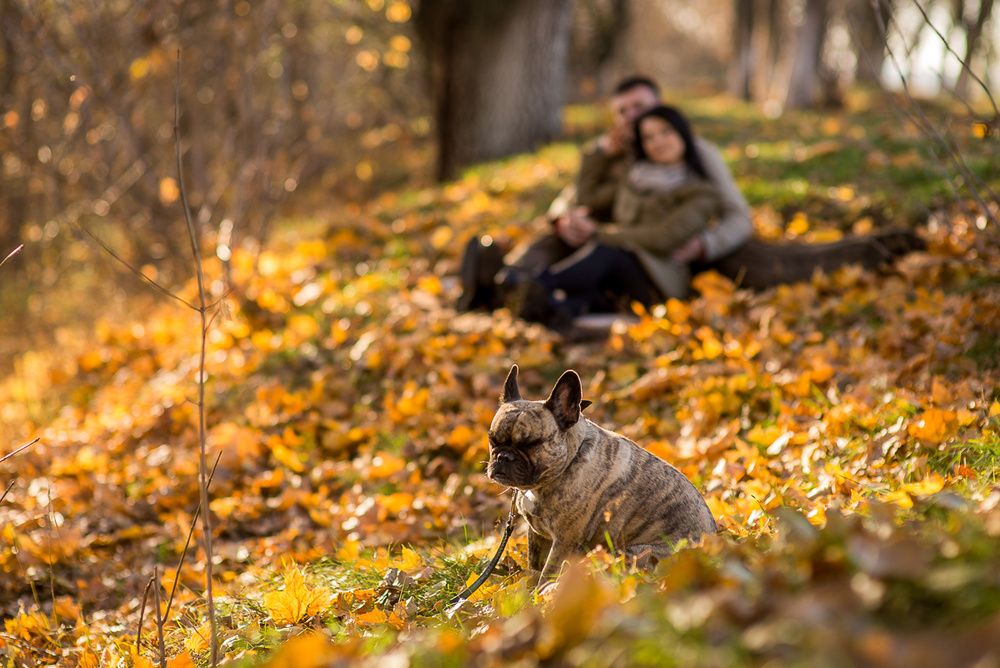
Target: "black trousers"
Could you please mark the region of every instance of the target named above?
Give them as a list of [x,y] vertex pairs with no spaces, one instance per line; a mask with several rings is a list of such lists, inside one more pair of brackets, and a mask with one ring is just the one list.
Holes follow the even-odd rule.
[[536,276],[536,280],[559,299],[573,315],[597,312],[611,312],[627,309],[631,301],[637,301],[648,307],[660,300],[657,290],[648,277],[637,257],[627,250],[602,244],[589,244],[550,266]]

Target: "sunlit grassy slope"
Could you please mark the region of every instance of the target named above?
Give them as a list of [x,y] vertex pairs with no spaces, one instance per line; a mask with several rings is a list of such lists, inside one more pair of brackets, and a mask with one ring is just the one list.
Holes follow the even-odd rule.
[[[210,460],[220,459],[211,489],[221,649],[225,658],[243,665],[679,665],[971,665],[996,653],[1000,621],[1000,492],[998,486],[1000,259],[928,159],[925,138],[903,126],[887,106],[767,119],[729,101],[691,100],[696,127],[720,145],[752,204],[758,234],[775,239],[821,240],[898,223],[917,226],[930,247],[879,273],[851,269],[752,294],[711,273],[699,276],[697,299],[660,305],[601,342],[571,343],[503,312],[456,314],[458,254],[465,240],[484,233],[508,246],[544,228],[539,216],[577,168],[575,142],[478,168],[442,187],[387,192],[361,206],[329,203],[284,222],[283,231],[263,253],[236,250],[227,287],[217,258],[206,262],[214,308],[206,368]],[[178,585],[166,630],[166,650],[177,666],[207,661],[203,550],[193,546],[178,569],[197,502],[197,315],[171,299],[61,332],[58,346],[33,349],[0,385],[6,427],[13,442],[41,441],[0,468],[12,486],[1,506],[0,657],[15,664],[146,665],[158,660],[151,600],[147,603],[140,650],[133,650],[145,584],[158,571],[164,602]],[[590,419],[620,431],[677,466],[701,488],[723,531],[644,574],[601,549],[568,568],[558,587],[534,597],[523,584],[525,540],[519,530],[493,578],[452,617],[445,602],[476,574],[493,549],[509,496],[483,476],[487,430],[506,370],[518,362],[523,395],[541,399],[566,367],[582,374]],[[972,123],[955,117],[952,131],[983,178],[997,185],[996,138],[979,138]],[[592,132],[594,115],[570,116],[572,137]]]

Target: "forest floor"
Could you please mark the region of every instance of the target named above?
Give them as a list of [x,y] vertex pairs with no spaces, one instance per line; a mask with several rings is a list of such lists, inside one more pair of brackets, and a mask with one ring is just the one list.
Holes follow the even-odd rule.
[[[215,255],[204,260],[211,302],[205,398],[213,544],[214,596],[221,656],[237,665],[718,666],[722,665],[887,666],[998,665],[1000,656],[1000,248],[985,242],[992,224],[956,202],[923,137],[883,102],[769,119],[720,97],[686,104],[699,132],[719,144],[753,207],[758,237],[816,243],[902,224],[917,230],[929,246],[877,272],[851,267],[801,283],[751,293],[710,272],[696,277],[697,298],[670,301],[613,328],[606,341],[570,342],[508,313],[456,313],[458,255],[467,239],[484,234],[507,246],[545,229],[541,214],[579,165],[577,140],[478,168],[442,187],[388,191],[362,205],[341,205],[304,193],[265,249],[235,248],[227,270]],[[160,662],[154,599],[166,616],[163,645],[170,666],[206,665],[210,632],[205,594],[206,556],[194,517],[199,503],[198,413],[199,315],[182,303],[134,286],[108,290],[85,271],[89,264],[114,262],[88,247],[63,254],[60,289],[12,298],[17,280],[3,283],[4,304],[22,303],[24,316],[0,321],[7,375],[0,382],[4,455],[38,437],[39,441],[0,464],[0,664],[150,666]],[[722,530],[644,573],[600,548],[568,567],[558,586],[536,596],[524,586],[525,538],[520,526],[492,578],[454,615],[446,602],[479,573],[497,544],[510,495],[485,477],[486,435],[507,370],[517,362],[523,396],[542,399],[565,368],[580,372],[590,420],[621,432],[678,467],[703,493]],[[970,166],[996,190],[1000,184],[996,134],[956,112],[948,127]],[[592,110],[569,110],[573,138],[593,130]],[[190,303],[199,299],[193,279],[178,291]],[[21,256],[14,255],[0,271],[14,273]]]

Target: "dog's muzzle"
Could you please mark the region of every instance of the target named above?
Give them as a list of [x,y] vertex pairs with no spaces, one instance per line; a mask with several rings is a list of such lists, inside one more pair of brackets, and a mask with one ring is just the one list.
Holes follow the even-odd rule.
[[499,450],[491,454],[490,460],[487,469],[487,476],[496,482],[508,485],[516,485],[520,477],[518,474],[523,472],[518,470],[524,468],[524,464],[513,453],[503,450]]

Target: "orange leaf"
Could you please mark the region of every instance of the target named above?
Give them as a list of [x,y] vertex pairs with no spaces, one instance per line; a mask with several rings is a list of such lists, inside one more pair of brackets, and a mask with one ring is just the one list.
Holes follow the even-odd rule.
[[407,493],[396,493],[388,495],[378,495],[377,500],[379,505],[390,513],[397,514],[401,511],[412,506],[414,499],[413,494]]
[[948,411],[935,408],[931,408],[923,412],[916,421],[910,424],[907,432],[914,437],[932,444],[940,444],[955,434],[957,430],[956,412]]
[[185,652],[167,661],[167,668],[195,668],[195,665],[189,653]]
[[955,474],[960,476],[964,478],[974,479],[978,479],[978,474],[972,469],[963,465],[958,465],[955,469]]
[[130,646],[129,650],[131,655],[133,668],[153,668],[153,664],[151,660],[145,657],[141,656],[135,646]]
[[355,617],[359,622],[367,624],[379,624],[388,622],[388,618],[385,612],[381,610],[376,609],[366,613],[359,614]]
[[386,478],[404,469],[406,465],[406,460],[388,453],[378,453],[372,460],[372,466],[368,472],[368,479],[373,480],[377,480]]

